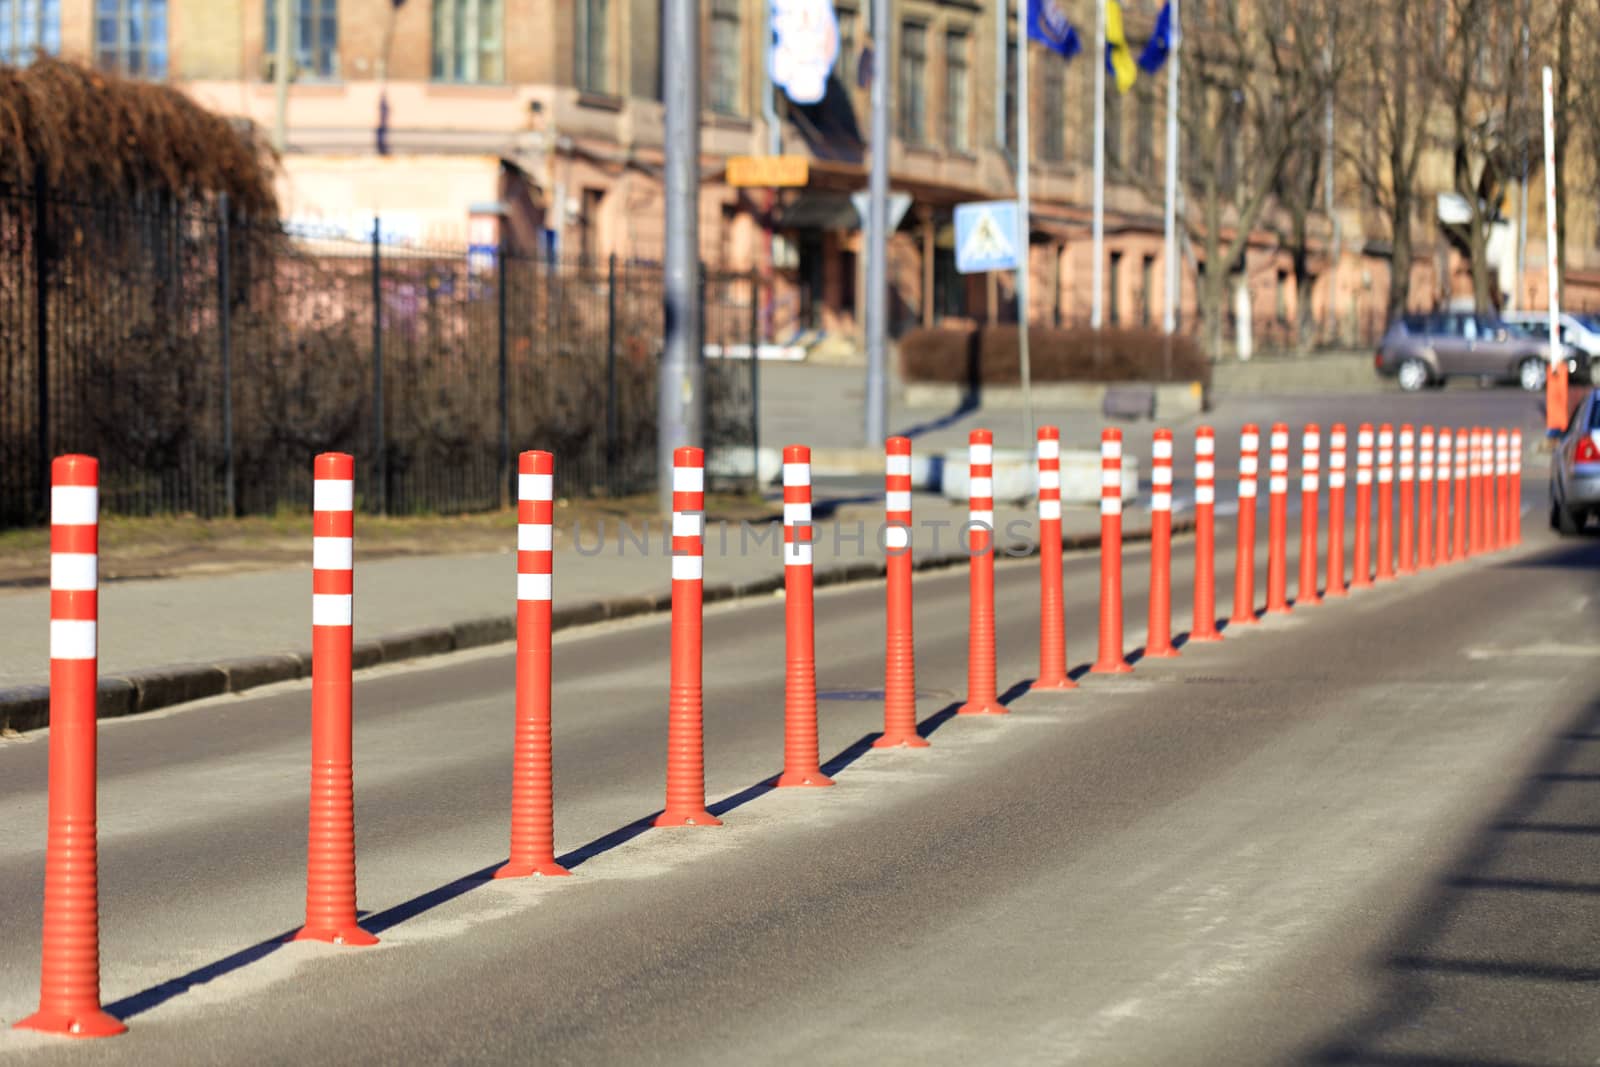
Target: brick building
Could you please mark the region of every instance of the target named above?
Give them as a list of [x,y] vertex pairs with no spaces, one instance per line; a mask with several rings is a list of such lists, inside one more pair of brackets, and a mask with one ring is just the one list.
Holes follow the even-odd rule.
[[[420,240],[483,240],[503,218],[508,242],[573,258],[659,257],[663,242],[660,0],[294,0],[294,66],[288,98],[282,192],[285,213],[293,222],[365,233],[375,212],[389,231]],[[776,105],[782,150],[811,157],[809,186],[777,192],[728,188],[723,167],[729,155],[765,154],[764,0],[702,0],[702,255],[714,267],[771,271],[770,335],[826,349],[856,347],[863,255],[850,193],[865,187],[869,94],[860,75],[870,44],[866,0],[836,0],[841,52],[825,99],[815,106]],[[996,91],[999,32],[993,0],[894,0],[892,187],[913,201],[890,246],[891,310],[895,327],[1014,315],[1008,278],[965,278],[955,272],[952,210],[960,201],[1009,197],[1014,183],[1006,146],[1014,137],[1015,93]],[[275,128],[275,0],[0,0],[0,59],[19,60],[36,46],[179,85],[207,106]],[[1033,321],[1083,322],[1089,312],[1092,64],[1034,51],[1032,91],[1034,229],[1030,252]],[[1104,308],[1112,324],[1158,323],[1165,300],[1161,205],[1150,196],[1163,164],[1164,80],[1145,77],[1126,95],[1108,97],[1108,153],[1129,180],[1108,187]],[[1300,300],[1311,300],[1326,335],[1362,340],[1381,327],[1391,263],[1349,181],[1337,271],[1323,236],[1311,291],[1297,292],[1289,254],[1268,226],[1250,240],[1241,275],[1256,336],[1286,335]],[[1413,300],[1427,307],[1471,291],[1458,257],[1428,238],[1415,250]],[[1522,304],[1543,300],[1541,214],[1535,205]],[[1146,37],[1159,0],[1124,0],[1130,40]],[[1600,292],[1588,238],[1568,283]],[[1185,265],[1180,318],[1193,324],[1194,272]],[[1077,25],[1089,32],[1091,4],[1082,0]],[[1007,52],[1015,54],[1014,19],[1007,21]],[[1576,211],[1568,225],[1594,225]]]

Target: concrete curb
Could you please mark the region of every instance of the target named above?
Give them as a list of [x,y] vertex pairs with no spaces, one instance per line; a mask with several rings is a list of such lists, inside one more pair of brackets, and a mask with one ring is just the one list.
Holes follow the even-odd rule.
[[[134,715],[226,693],[240,693],[261,686],[308,677],[312,667],[310,650],[230,659],[211,663],[178,664],[99,678],[97,708],[100,720]],[[352,665],[358,669],[508,642],[515,638],[514,613],[459,622],[450,626],[415,629],[355,644]],[[560,630],[670,610],[671,594],[624,596],[561,606],[553,612],[552,629]],[[33,685],[0,689],[0,734],[40,729],[49,723],[49,686]],[[740,583],[708,584],[703,591],[705,603],[768,596],[784,587],[781,573]],[[884,563],[866,560],[816,571],[813,584],[823,587],[875,580],[885,576]],[[958,551],[917,558],[917,571],[943,570],[966,564],[967,554]],[[1097,548],[1101,541],[1097,532],[1062,537],[1065,552]],[[1124,531],[1124,544],[1149,541],[1150,530]],[[1173,534],[1192,532],[1193,520],[1174,520]],[[1030,558],[1038,554],[1037,545],[1026,555],[1005,558]]]

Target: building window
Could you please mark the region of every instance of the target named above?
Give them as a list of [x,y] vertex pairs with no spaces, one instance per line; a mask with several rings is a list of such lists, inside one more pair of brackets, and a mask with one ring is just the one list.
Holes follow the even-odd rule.
[[55,56],[60,50],[60,0],[0,0],[0,62],[20,66],[30,62],[36,51]]
[[1119,251],[1110,252],[1109,264],[1107,304],[1109,325],[1116,326],[1121,323],[1121,270],[1123,253]]
[[1004,91],[1004,105],[1005,129],[1003,133],[1003,146],[1007,149],[1014,149],[1017,144],[1017,129],[1018,103],[1015,74],[1018,61],[1016,42],[1013,38],[1008,40],[1006,72]]
[[1153,299],[1155,260],[1154,256],[1148,255],[1143,257],[1141,272],[1140,326],[1150,326]]
[[901,36],[898,97],[899,137],[908,145],[921,145],[926,143],[926,102],[925,93],[927,49],[927,28],[925,24],[907,21],[903,24]]
[[710,27],[708,86],[709,106],[715,112],[732,115],[742,114],[742,57],[740,17],[738,0],[713,0]]
[[164,79],[167,74],[167,0],[96,0],[95,55],[97,65],[103,69],[133,77]]
[[1105,160],[1108,171],[1114,171],[1123,165],[1122,94],[1117,91],[1114,80],[1108,77],[1105,84],[1106,95],[1105,110]]
[[1052,61],[1052,56],[1047,58],[1043,65],[1040,90],[1043,96],[1041,115],[1042,128],[1039,132],[1039,151],[1046,162],[1059,162],[1065,157],[1065,64]]
[[1155,103],[1154,94],[1145,81],[1141,80],[1137,87],[1138,96],[1136,102],[1134,160],[1134,169],[1137,174],[1147,178],[1153,175],[1155,170],[1155,152],[1154,148],[1155,128]]
[[468,83],[494,83],[504,81],[504,59],[501,0],[433,0],[432,77],[438,81]]
[[945,147],[954,152],[965,152],[970,149],[969,72],[969,36],[965,30],[949,32],[946,37]]
[[578,0],[576,7],[576,84],[581,91],[598,94],[609,94],[611,90],[609,54],[609,0]]
[[[338,45],[337,0],[297,0],[292,17],[294,35],[290,43],[292,62],[290,76],[294,79],[304,78],[330,80],[338,77]],[[274,0],[265,0],[265,24],[264,71],[274,61],[277,53],[277,15],[278,3]]]

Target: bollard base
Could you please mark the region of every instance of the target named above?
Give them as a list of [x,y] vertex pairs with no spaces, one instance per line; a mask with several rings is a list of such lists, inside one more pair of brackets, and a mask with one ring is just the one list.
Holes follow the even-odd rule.
[[1180,658],[1181,654],[1180,650],[1170,645],[1164,648],[1148,649],[1144,652],[1144,658]]
[[352,947],[364,947],[379,944],[379,939],[352,922],[351,924],[339,926],[306,926],[289,938],[290,942],[309,941],[318,941]]
[[61,1012],[41,1010],[13,1025],[14,1029],[81,1038],[91,1038],[115,1036],[127,1032],[127,1025],[97,1007],[73,1012]]
[[570,876],[571,872],[553,860],[541,863],[520,863],[508,862],[496,870],[492,876],[495,880],[524,878],[536,876],[549,877],[559,877]]
[[675,811],[665,811],[654,820],[653,825],[657,827],[712,827],[724,825],[721,821],[705,810]]
[[896,747],[925,748],[930,747],[930,743],[915,733],[903,734],[886,734],[873,741],[871,747],[883,749]]
[[1224,640],[1224,635],[1219,631],[1215,629],[1201,632],[1200,631],[1192,632],[1189,636],[1189,642],[1199,642],[1212,643]]
[[1052,678],[1043,678],[1035,680],[1030,686],[1029,691],[1064,691],[1078,688],[1077,683],[1064,675]]
[[1293,608],[1287,604],[1278,604],[1274,605],[1269,605],[1266,609],[1267,615],[1285,615],[1292,614]]
[[1118,660],[1110,663],[1096,663],[1090,669],[1091,674],[1125,674],[1133,672],[1133,666],[1124,660]]
[[1316,606],[1322,604],[1322,595],[1316,594],[1298,596],[1295,602],[1295,606]]
[[775,784],[777,788],[814,787],[825,787],[835,785],[834,781],[823,774],[820,770],[797,772],[785,772],[778,777]]
[[1009,714],[1009,709],[995,701],[969,701],[958,709],[958,715],[1002,715]]

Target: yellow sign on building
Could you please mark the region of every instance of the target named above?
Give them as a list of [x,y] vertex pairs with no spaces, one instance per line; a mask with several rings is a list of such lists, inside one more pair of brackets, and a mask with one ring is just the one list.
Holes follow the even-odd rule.
[[728,158],[726,168],[726,179],[729,185],[735,187],[805,187],[809,182],[809,163],[807,157],[795,155],[774,156],[736,156]]

